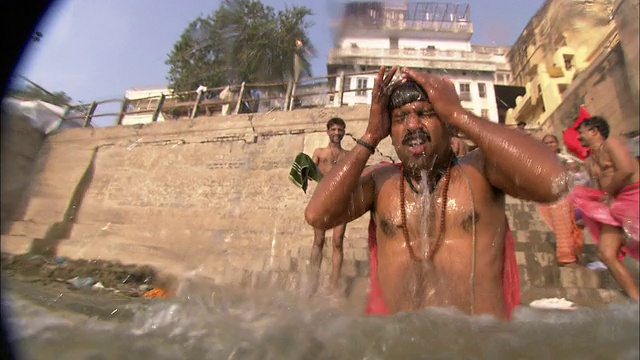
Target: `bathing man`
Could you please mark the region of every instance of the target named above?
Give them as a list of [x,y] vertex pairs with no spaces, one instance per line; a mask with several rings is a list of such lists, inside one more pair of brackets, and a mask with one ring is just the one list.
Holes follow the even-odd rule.
[[613,276],[629,297],[638,301],[639,293],[637,282],[618,257],[621,251],[639,260],[639,196],[640,174],[638,161],[630,152],[624,140],[617,137],[609,136],[609,123],[603,118],[595,116],[584,120],[578,129],[581,144],[588,147],[591,152],[585,163],[591,177],[593,189],[578,186],[567,196],[582,213],[584,223],[598,243],[597,255],[608,268]]
[[[512,277],[518,288],[510,289],[519,303],[519,282],[513,246],[505,252],[505,240],[508,230],[505,212],[505,194],[528,200],[546,203],[558,200],[555,189],[562,188],[563,170],[554,153],[540,142],[523,133],[475,116],[462,107],[454,86],[450,81],[408,69],[402,69],[402,80],[390,83],[398,68],[393,67],[385,78],[385,68],[381,66],[374,87],[367,129],[354,148],[333,167],[316,189],[305,211],[306,220],[315,227],[328,228],[356,219],[370,211],[375,240],[369,246],[375,247],[370,260],[376,267],[371,274],[371,292],[376,291],[377,299],[369,297],[368,312],[382,314],[417,310],[433,306],[452,306],[468,314],[492,314],[501,319],[506,318],[514,305],[507,301],[503,285],[505,275]],[[364,167],[376,146],[389,135],[401,164],[379,165],[363,174]],[[451,148],[449,126],[456,128],[479,147],[461,159],[456,159]],[[505,257],[510,259],[510,274],[505,274]],[[378,304],[373,311],[370,306],[373,300]]]
[[[333,242],[332,265],[332,269],[330,281],[332,290],[335,294],[339,292],[339,282],[341,269],[343,261],[343,241],[346,228],[346,223],[342,223],[326,228],[314,228],[314,240],[312,249],[310,262],[311,268],[311,281],[310,296],[317,292],[319,274],[322,258],[322,253],[325,241],[326,229],[333,228],[332,237]],[[323,177],[327,175],[331,168],[349,152],[341,147],[341,142],[345,134],[346,123],[341,119],[336,117],[330,119],[327,123],[327,134],[329,138],[329,142],[327,146],[323,148],[317,148],[312,155],[312,159],[317,165]]]

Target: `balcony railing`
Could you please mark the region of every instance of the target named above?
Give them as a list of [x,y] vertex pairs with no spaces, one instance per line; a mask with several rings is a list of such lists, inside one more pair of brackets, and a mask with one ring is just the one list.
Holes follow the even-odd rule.
[[386,49],[382,48],[378,49],[368,48],[332,48],[329,53],[329,63],[335,62],[338,59],[352,57],[385,58],[393,58],[408,59],[461,61],[486,62],[492,62],[493,58],[493,54],[481,53],[470,51],[442,50],[428,49],[414,49],[410,48],[398,49]]
[[[131,119],[130,125],[139,122],[157,122],[161,117],[166,121],[185,119],[192,119],[203,116],[226,115],[245,113],[267,113],[275,110],[288,111],[301,108],[338,107],[345,105],[343,98],[345,93],[359,92],[372,90],[372,87],[351,89],[343,87],[336,91],[336,82],[344,84],[347,77],[361,75],[374,75],[378,71],[366,71],[346,74],[337,74],[301,79],[297,82],[290,81],[286,82],[262,84],[237,84],[226,87],[207,88],[203,89],[137,99],[112,99],[74,105],[69,108],[62,120],[82,123],[84,127],[92,126],[97,118],[113,119],[113,124],[122,125],[125,118]],[[113,106],[120,109],[116,112],[112,111]],[[111,106],[105,111],[104,104]]]
[[379,22],[365,21],[359,21],[356,18],[355,21],[345,21],[345,29],[355,28],[360,29],[367,28],[365,29],[396,30],[405,30],[428,31],[450,32],[473,33],[473,24],[470,22],[433,21],[407,21],[388,19]]

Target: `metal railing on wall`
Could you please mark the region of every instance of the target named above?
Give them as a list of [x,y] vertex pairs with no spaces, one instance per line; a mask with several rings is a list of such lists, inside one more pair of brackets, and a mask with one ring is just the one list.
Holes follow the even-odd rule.
[[[194,119],[198,117],[220,115],[230,115],[248,113],[262,113],[274,111],[288,111],[304,108],[339,107],[344,105],[344,94],[354,92],[360,93],[372,90],[373,81],[367,83],[368,87],[352,87],[344,83],[354,76],[374,75],[378,71],[365,71],[350,73],[342,73],[318,77],[301,78],[298,82],[259,83],[253,84],[245,83],[213,88],[201,87],[197,90],[166,94],[142,98],[130,98],[110,99],[74,105],[68,109],[63,120],[81,123],[83,127],[92,126],[97,118],[114,117],[114,125],[123,125],[128,123],[155,122],[162,120]],[[119,104],[117,111],[98,112],[109,105],[113,110],[114,104]],[[144,117],[144,121],[135,120],[135,117]],[[134,117],[128,121],[124,121],[128,117]]]

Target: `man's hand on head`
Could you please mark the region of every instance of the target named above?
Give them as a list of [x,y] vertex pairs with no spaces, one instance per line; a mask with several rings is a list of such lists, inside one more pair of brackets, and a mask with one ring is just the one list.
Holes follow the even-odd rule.
[[389,86],[397,70],[396,66],[392,67],[387,75],[385,77],[386,67],[381,66],[374,84],[372,95],[372,102],[370,110],[369,122],[365,133],[368,138],[367,140],[373,143],[374,148],[382,139],[388,136],[390,132],[391,124],[388,108],[389,96],[388,86]]
[[424,73],[412,69],[402,68],[402,74],[403,78],[413,80],[424,89],[435,111],[441,120],[449,123],[458,114],[466,112],[462,106],[454,85],[449,79],[439,77]]

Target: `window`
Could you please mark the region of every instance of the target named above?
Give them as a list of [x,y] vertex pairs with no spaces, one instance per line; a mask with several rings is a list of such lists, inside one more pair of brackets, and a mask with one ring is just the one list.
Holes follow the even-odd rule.
[[129,111],[137,111],[154,110],[157,106],[157,102],[158,104],[159,97],[157,98],[150,98],[135,100],[131,100],[128,105],[131,110]]
[[481,117],[485,119],[488,119],[489,117],[489,110],[487,109],[481,109]]
[[396,37],[393,37],[389,39],[390,43],[390,49],[395,50],[393,49],[398,49],[399,41],[400,40]]
[[479,97],[482,98],[486,98],[487,94],[486,93],[486,84],[484,83],[478,83],[478,87]]
[[367,88],[368,78],[357,78],[357,83],[356,90],[357,88],[356,95],[357,96],[366,96],[367,92]]
[[541,85],[538,85],[537,89],[539,96],[539,98],[543,113],[544,112],[546,112],[546,108],[545,106],[543,94],[541,89]]
[[563,55],[564,65],[566,70],[569,71],[573,68],[573,55]]
[[459,86],[460,99],[463,101],[471,101],[470,86],[470,84],[468,83],[460,83]]
[[565,84],[558,84],[558,90],[561,96],[564,92],[565,92],[568,86]]

